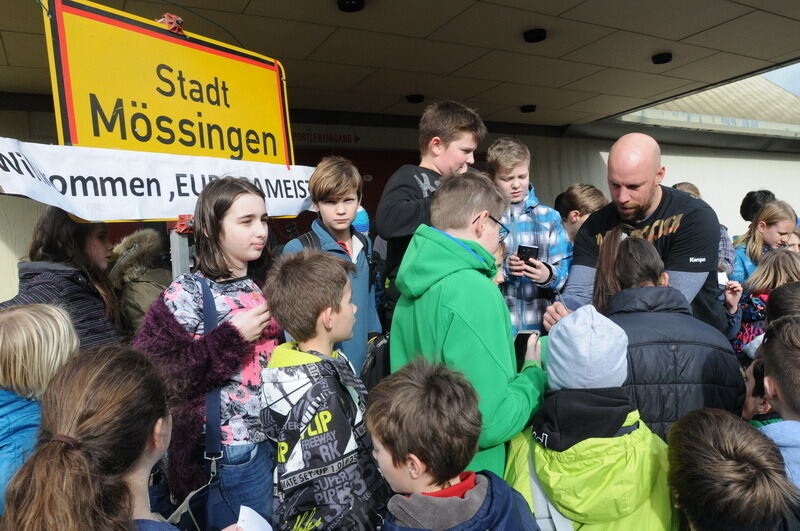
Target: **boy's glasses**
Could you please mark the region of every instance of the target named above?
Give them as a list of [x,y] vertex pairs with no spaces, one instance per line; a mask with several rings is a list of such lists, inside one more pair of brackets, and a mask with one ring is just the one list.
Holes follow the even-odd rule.
[[[499,225],[499,242],[503,242],[509,234],[510,230],[502,223],[491,215],[487,217]],[[471,224],[474,224],[480,217],[480,215],[473,220]]]

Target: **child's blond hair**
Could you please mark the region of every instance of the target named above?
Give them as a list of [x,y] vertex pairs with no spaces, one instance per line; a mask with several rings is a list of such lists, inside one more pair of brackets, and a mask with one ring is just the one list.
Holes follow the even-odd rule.
[[746,244],[746,251],[748,256],[754,263],[758,264],[762,255],[764,244],[763,236],[758,229],[759,224],[763,222],[768,226],[784,221],[793,221],[796,225],[797,219],[797,215],[791,206],[787,203],[783,201],[772,201],[764,205],[753,220],[747,232],[736,241],[736,244]]
[[530,152],[527,146],[517,139],[509,137],[500,137],[491,144],[487,152],[487,172],[492,179],[502,170],[509,170],[521,163],[530,164],[531,160]]
[[792,282],[800,281],[800,255],[787,249],[778,249],[768,253],[763,257],[755,271],[747,280],[744,287],[754,295],[768,294],[779,286]]
[[7,308],[0,311],[0,387],[11,390],[22,397],[39,400],[50,381],[58,370],[79,350],[79,340],[69,315],[65,310],[55,306],[43,304],[34,304]]

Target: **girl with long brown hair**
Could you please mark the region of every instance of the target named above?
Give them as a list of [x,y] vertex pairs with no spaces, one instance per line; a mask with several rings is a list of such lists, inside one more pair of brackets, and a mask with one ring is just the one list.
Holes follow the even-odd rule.
[[75,531],[93,530],[114,531],[176,529],[168,524],[155,522],[159,518],[150,512],[147,483],[150,470],[165,452],[170,441],[171,419],[167,409],[166,388],[156,369],[146,358],[134,350],[116,345],[108,345],[81,353],[65,365],[51,381],[42,398],[41,428],[36,449],[12,480],[7,491],[3,530],[46,531],[54,530]]
[[112,247],[109,241],[107,228],[104,223],[83,223],[76,221],[64,210],[52,206],[46,208],[37,222],[28,254],[28,260],[19,263],[19,292],[17,296],[1,304],[0,308],[26,304],[47,303],[60,305],[69,312],[78,334],[82,348],[117,341],[118,337],[113,324],[116,312],[116,302],[108,283],[106,271]]
[[[196,267],[194,273],[179,276],[150,307],[132,343],[152,360],[164,377],[174,399],[170,405],[175,424],[175,438],[168,455],[168,481],[174,499],[181,500],[208,481],[209,476],[201,447],[202,433],[207,391],[220,388],[220,417],[222,456],[218,463],[221,489],[233,515],[238,514],[240,505],[247,505],[268,519],[272,512],[272,457],[274,450],[259,420],[262,370],[279,340],[280,327],[271,316],[265,299],[251,272],[267,259],[267,215],[264,193],[245,178],[224,177],[207,184],[198,198],[194,216]],[[210,302],[211,322],[206,322],[204,306]]]

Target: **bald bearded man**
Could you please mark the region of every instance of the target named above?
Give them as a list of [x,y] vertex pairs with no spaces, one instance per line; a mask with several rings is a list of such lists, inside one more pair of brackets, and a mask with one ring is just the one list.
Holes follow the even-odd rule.
[[589,217],[577,234],[574,245],[574,257],[563,296],[564,304],[556,303],[547,310],[545,317],[546,329],[569,311],[591,302],[599,247],[606,232],[621,224],[630,225],[629,235],[649,239],[659,252],[669,276],[671,286],[681,291],[690,303],[694,316],[722,331],[726,329],[728,322],[721,303],[718,298],[719,290],[716,272],[719,237],[719,223],[715,213],[708,204],[685,193],[661,185],[665,172],[658,143],[650,136],[639,133],[631,133],[620,138],[610,149],[608,161],[608,183],[612,202]]

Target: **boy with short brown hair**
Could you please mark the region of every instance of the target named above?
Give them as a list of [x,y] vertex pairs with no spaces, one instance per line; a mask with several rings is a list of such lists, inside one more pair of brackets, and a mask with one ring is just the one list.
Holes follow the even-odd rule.
[[305,249],[279,258],[272,267],[266,281],[265,290],[273,316],[296,341],[278,345],[261,375],[263,386],[261,420],[268,435],[277,445],[274,479],[273,520],[275,528],[281,530],[323,528],[363,529],[374,528],[380,520],[378,509],[387,500],[388,492],[371,455],[372,447],[362,419],[366,409],[366,390],[345,356],[333,346],[351,337],[357,308],[352,302],[350,274],[355,269],[352,263],[318,250]]
[[481,431],[481,418],[476,391],[460,373],[448,370],[444,365],[432,365],[421,359],[417,359],[383,380],[370,393],[366,421],[375,448],[373,453],[384,476],[397,494],[389,500],[383,528],[388,531],[410,528],[417,529],[500,529],[537,530],[535,522],[523,498],[496,475],[488,471],[468,472],[463,471],[476,452]]
[[317,204],[324,200],[341,198],[353,194],[359,203],[363,192],[363,180],[358,170],[349,159],[338,156],[329,156],[321,159],[311,176],[308,183],[310,196],[313,203]]
[[309,190],[314,207],[319,213],[318,218],[313,221],[310,231],[287,243],[282,250],[283,254],[293,253],[305,248],[317,248],[350,262],[355,265],[355,271],[350,276],[354,304],[360,309],[357,315],[352,337],[336,346],[347,354],[357,373],[361,371],[366,354],[369,337],[382,333],[382,327],[377,313],[374,276],[375,266],[372,254],[372,242],[352,226],[362,197],[363,180],[358,170],[348,159],[337,156],[330,156],[322,159],[315,169],[309,181]]
[[687,528],[699,531],[730,531],[795,530],[800,526],[800,496],[788,479],[780,453],[774,444],[756,429],[729,413],[718,409],[705,408],[690,412],[673,424],[668,435],[669,485],[674,495],[675,506],[683,512],[690,524]]
[[425,110],[420,120],[419,131],[419,144],[421,160],[419,165],[404,165],[391,176],[385,187],[377,210],[376,227],[378,234],[387,241],[386,269],[389,282],[386,306],[387,316],[385,322],[388,326],[396,302],[399,297],[394,284],[398,268],[413,234],[419,225],[430,223],[430,210],[431,200],[440,183],[441,178],[465,172],[474,161],[473,153],[486,134],[486,128],[481,119],[474,110],[454,101],[444,101],[431,104]]

